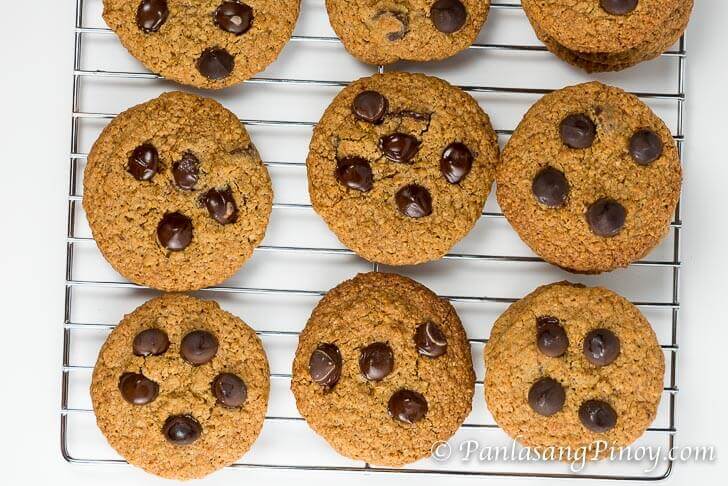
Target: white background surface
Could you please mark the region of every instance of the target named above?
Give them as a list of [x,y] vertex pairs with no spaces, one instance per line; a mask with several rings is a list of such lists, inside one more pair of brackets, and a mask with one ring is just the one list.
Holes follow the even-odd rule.
[[[68,465],[60,457],[58,443],[61,334],[64,261],[71,80],[73,4],[70,0],[36,2],[32,8],[26,2],[8,2],[1,21],[3,41],[2,92],[6,95],[0,120],[3,145],[3,183],[0,195],[5,211],[0,249],[2,319],[2,391],[0,402],[3,435],[0,441],[0,474],[12,485],[39,481],[64,485],[154,483],[164,482],[129,467],[94,468]],[[716,445],[719,460],[713,464],[678,464],[669,480],[672,485],[695,481],[705,484],[715,483],[728,472],[722,459],[728,448],[725,407],[727,399],[724,353],[728,332],[725,327],[725,259],[726,225],[724,191],[728,170],[724,153],[725,122],[728,76],[724,52],[728,36],[724,27],[728,17],[728,1],[699,0],[689,31],[688,103],[684,201],[683,263],[677,439],[679,445]],[[206,480],[207,484],[226,484],[239,481],[296,479],[300,483],[363,484],[372,481],[360,475],[332,474],[302,474],[225,470]],[[442,478],[374,478],[389,483],[442,482]],[[526,484],[525,480],[477,479],[478,482]],[[467,479],[447,479],[448,483],[475,483]],[[313,77],[323,78],[311,62]],[[525,86],[523,80],[513,80],[514,85]],[[331,276],[333,283],[342,278]]]

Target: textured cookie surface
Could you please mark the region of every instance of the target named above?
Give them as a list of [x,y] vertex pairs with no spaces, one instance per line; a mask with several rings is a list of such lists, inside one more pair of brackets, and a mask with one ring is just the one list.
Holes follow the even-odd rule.
[[241,82],[266,68],[278,55],[291,36],[299,13],[300,0],[104,0],[104,19],[130,53],[152,71],[177,82],[202,88],[219,89]]
[[490,4],[489,0],[411,0],[407,1],[391,0],[325,0],[331,25],[349,52],[362,61],[373,64],[389,64],[400,60],[423,61],[445,59],[465,49],[473,43],[486,20]]
[[272,189],[269,175],[247,133],[235,115],[215,101],[179,92],[172,92],[130,109],[119,115],[105,128],[90,152],[84,178],[84,208],[98,247],[114,268],[133,282],[164,290],[192,290],[219,283],[232,276],[249,257],[264,235],[272,205]]
[[[293,366],[292,388],[298,408],[313,429],[322,436],[342,455],[380,465],[398,466],[429,456],[434,442],[449,439],[471,410],[474,382],[470,348],[462,325],[452,306],[418,283],[395,274],[369,273],[360,275],[332,289],[317,306],[301,335]],[[318,357],[323,350],[338,364],[327,361],[329,374],[324,376]]]
[[[541,287],[511,306],[496,322],[485,350],[486,373],[485,380],[485,395],[488,408],[498,424],[512,437],[529,446],[551,446],[577,448],[588,447],[596,441],[605,441],[611,446],[626,446],[638,438],[654,420],[663,388],[664,356],[650,325],[637,308],[620,296],[604,288],[588,288],[563,282]],[[585,339],[589,344],[590,360],[584,349]]]
[[[94,370],[91,393],[98,425],[113,448],[132,464],[159,476],[177,479],[199,478],[236,461],[250,448],[260,432],[266,412],[269,389],[269,369],[264,349],[254,331],[238,318],[220,309],[216,303],[178,294],[168,294],[149,301],[124,318],[107,339],[101,350]],[[200,331],[211,334],[216,347],[199,338]],[[220,387],[214,387],[222,375],[227,381]]]
[[468,233],[480,216],[494,177],[499,151],[495,134],[486,115],[471,96],[441,80],[419,74],[393,72],[361,79],[348,86],[334,100],[315,129],[307,161],[309,190],[313,206],[343,243],[365,259],[392,265],[414,264],[439,258]]
[[504,214],[526,244],[546,261],[575,272],[597,273],[624,266],[643,257],[667,235],[679,197],[681,185],[681,168],[676,145],[668,128],[647,106],[634,96],[616,88],[593,82],[563,89],[545,96],[529,110],[504,149],[497,176],[497,197]]

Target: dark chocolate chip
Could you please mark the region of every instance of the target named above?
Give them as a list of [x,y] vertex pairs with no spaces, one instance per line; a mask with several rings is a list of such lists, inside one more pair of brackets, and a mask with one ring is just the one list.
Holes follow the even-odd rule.
[[583,353],[587,360],[593,364],[599,366],[605,366],[610,364],[619,356],[621,347],[619,338],[611,331],[607,329],[602,328],[596,329],[589,332],[584,339],[583,346]]
[[379,142],[379,147],[387,159],[399,163],[410,163],[410,161],[419,150],[420,142],[412,135],[401,133],[393,133],[393,134],[382,136]]
[[207,191],[203,197],[204,203],[210,215],[214,220],[223,225],[236,223],[238,215],[238,209],[231,189],[228,187],[224,189],[219,189],[213,188]]
[[572,114],[563,119],[560,125],[560,134],[562,142],[567,146],[574,149],[582,149],[591,147],[596,136],[596,126],[592,120],[585,114]]
[[633,11],[637,6],[639,0],[600,0],[600,5],[603,10],[610,14],[615,15],[624,15]]
[[462,2],[458,0],[438,0],[431,6],[430,13],[431,20],[438,31],[449,34],[460,30],[465,24],[467,17],[467,11]]
[[159,392],[159,385],[155,382],[140,373],[124,373],[120,378],[118,386],[122,396],[127,402],[136,405],[145,405],[155,400]]
[[373,186],[373,175],[371,167],[368,161],[360,157],[347,157],[337,161],[336,176],[338,181],[346,187],[363,192],[368,192]]
[[545,416],[550,416],[562,410],[565,402],[565,392],[563,386],[557,381],[551,378],[546,377],[540,379],[533,384],[530,389],[528,395],[528,403],[533,410],[540,415]]
[[205,49],[200,56],[197,62],[197,69],[202,75],[211,80],[220,80],[229,76],[233,71],[235,64],[235,59],[226,49],[215,47]]
[[593,203],[588,209],[586,215],[587,221],[593,233],[598,236],[603,237],[611,237],[617,235],[622,229],[626,221],[626,210],[620,203],[608,198],[602,198]]
[[638,131],[631,137],[629,145],[629,151],[633,159],[637,164],[645,166],[650,164],[662,156],[663,150],[663,143],[659,136],[653,131],[647,129],[643,129]]
[[188,445],[196,441],[200,436],[202,432],[202,427],[199,422],[189,415],[179,415],[175,416],[170,416],[165,422],[163,429],[163,433],[167,441],[176,445]]
[[162,330],[154,328],[150,328],[140,332],[135,336],[132,347],[133,349],[133,354],[137,356],[155,356],[160,355],[166,352],[170,344],[167,334]]
[[224,1],[218,6],[213,15],[214,23],[221,29],[227,32],[237,35],[241,35],[249,30],[252,25],[253,17],[253,9],[247,4],[236,1]]
[[160,244],[169,250],[174,251],[179,251],[183,250],[191,243],[193,236],[193,225],[191,219],[184,215],[178,212],[164,214],[164,216],[157,227],[157,234]]
[[537,338],[536,340],[538,349],[545,355],[551,357],[558,357],[563,355],[567,350],[569,343],[567,335],[564,329],[561,325],[559,319],[551,316],[541,316],[536,319]]
[[385,33],[388,41],[393,42],[403,39],[409,31],[409,18],[406,12],[388,11],[378,12],[373,19],[377,20],[383,17],[388,17],[396,20],[399,25],[399,29]]
[[405,389],[401,389],[394,393],[388,401],[388,410],[391,417],[401,422],[412,424],[423,419],[428,411],[428,405],[425,397],[421,394],[415,391]]
[[387,343],[377,342],[368,345],[362,349],[359,360],[359,364],[362,375],[367,379],[371,381],[380,381],[390,374],[394,366],[394,354],[391,348]]
[[342,366],[342,359],[338,347],[332,344],[327,343],[323,343],[316,348],[311,355],[309,361],[309,373],[313,381],[321,385],[326,389],[330,389],[334,387],[340,379]]
[[599,400],[588,400],[581,405],[578,413],[580,420],[584,426],[592,432],[603,433],[613,429],[617,422],[617,415],[614,409],[606,402]]
[[128,160],[127,171],[136,179],[140,181],[148,181],[152,179],[155,174],[159,171],[159,156],[155,147],[149,143],[144,143],[134,149]]
[[382,122],[388,110],[388,99],[376,91],[368,90],[360,93],[356,96],[352,104],[352,111],[356,118],[369,123],[378,124]]
[[217,398],[217,403],[226,407],[231,408],[241,407],[245,402],[247,398],[247,387],[243,380],[236,375],[231,373],[222,373],[217,375],[211,384],[211,393]]
[[414,339],[416,348],[419,354],[426,357],[435,358],[444,355],[447,350],[447,339],[440,327],[431,321],[427,321],[416,328]]
[[441,172],[447,181],[452,184],[457,184],[463,180],[468,174],[472,168],[473,156],[470,150],[465,144],[458,142],[454,142],[447,146],[442,155],[440,163],[440,168]]
[[166,0],[142,0],[137,8],[136,17],[136,23],[139,29],[146,33],[157,32],[168,18],[169,12],[168,6]]
[[213,359],[217,353],[218,349],[218,342],[215,336],[209,332],[201,330],[195,330],[184,336],[181,343],[180,352],[182,357],[191,364],[197,366],[207,363]]
[[395,202],[400,212],[404,215],[411,218],[420,218],[428,216],[432,213],[432,199],[428,189],[416,184],[412,184],[403,187],[395,194]]
[[567,200],[570,188],[565,176],[562,172],[551,167],[546,167],[539,172],[533,180],[532,185],[532,191],[537,200],[548,207],[555,208],[563,206]]
[[175,183],[180,189],[190,191],[194,189],[199,179],[199,160],[195,155],[189,152],[185,152],[179,161],[173,163],[172,168],[172,172]]

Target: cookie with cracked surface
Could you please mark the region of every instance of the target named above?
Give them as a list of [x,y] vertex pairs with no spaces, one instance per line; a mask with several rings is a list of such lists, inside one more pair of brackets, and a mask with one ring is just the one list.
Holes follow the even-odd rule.
[[100,351],[92,377],[91,396],[98,425],[112,447],[130,463],[156,475],[171,479],[190,479],[202,477],[236,461],[253,445],[263,425],[269,393],[269,368],[265,352],[256,333],[240,319],[220,309],[217,303],[179,294],[167,294],[150,300],[125,317],[110,334]]
[[176,82],[201,88],[218,89],[233,85],[250,78],[275,60],[291,36],[299,14],[300,0],[143,0],[104,0],[103,17],[109,27],[115,32],[126,49],[150,70]]
[[474,42],[486,20],[490,5],[490,0],[412,0],[408,1],[390,0],[327,0],[326,5],[331,25],[349,52],[360,60],[372,64],[390,64],[400,60],[417,61],[441,60],[454,55],[470,46]]
[[171,92],[121,113],[104,129],[91,150],[85,170],[83,204],[93,235],[102,254],[118,272],[135,283],[169,291],[186,291],[217,284],[232,276],[251,255],[264,236],[272,206],[272,187],[268,173],[246,131],[235,115],[213,100],[179,92]]
[[596,441],[604,441],[611,447],[625,446],[635,441],[654,420],[663,389],[664,369],[664,355],[649,323],[635,306],[612,291],[561,282],[543,286],[512,305],[496,322],[485,350],[485,396],[487,405],[497,423],[505,432],[525,445],[535,447],[591,448]]
[[487,116],[471,96],[442,80],[420,74],[392,72],[361,79],[351,84],[337,95],[314,130],[307,161],[309,191],[313,207],[345,245],[367,260],[393,265],[415,264],[440,258],[468,233],[480,216],[493,180],[499,152],[496,135]]
[[497,198],[505,216],[524,242],[544,260],[576,273],[598,273],[626,266],[643,257],[663,239],[669,230],[681,189],[681,166],[675,141],[666,125],[638,98],[619,89],[596,82],[592,82],[562,89],[544,96],[526,114],[503,151],[497,175]]
[[400,466],[429,456],[434,443],[448,439],[453,435],[471,410],[475,378],[472,366],[470,344],[452,305],[413,280],[398,275],[373,272],[359,275],[335,287],[318,304],[301,335],[293,365],[292,389],[299,410],[310,426],[342,455],[377,465]]

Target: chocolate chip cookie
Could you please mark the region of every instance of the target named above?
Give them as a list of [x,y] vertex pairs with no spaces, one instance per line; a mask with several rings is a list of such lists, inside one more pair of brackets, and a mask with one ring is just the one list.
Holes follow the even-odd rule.
[[497,176],[497,197],[504,214],[526,244],[546,261],[577,273],[598,273],[625,266],[643,257],[662,240],[669,230],[681,190],[681,166],[675,141],[666,125],[639,99],[617,88],[592,82],[562,89],[545,96],[528,111],[504,149]]
[[452,56],[468,47],[474,42],[487,18],[490,5],[490,0],[411,0],[407,1],[377,0],[326,0],[326,5],[332,27],[350,53],[362,61],[372,64],[390,64],[400,60],[419,61],[439,60]]
[[94,238],[103,255],[118,272],[133,282],[164,290],[192,290],[219,283],[232,276],[251,255],[264,236],[272,205],[272,189],[269,175],[247,133],[235,115],[213,100],[179,92],[171,92],[121,113],[104,130],[92,148],[85,171],[83,204]]
[[474,382],[470,348],[465,332],[453,307],[423,286],[409,279],[395,274],[363,273],[331,290],[318,304],[301,335],[293,366],[292,390],[299,410],[310,426],[341,454],[377,465],[400,466],[429,456],[434,443],[445,440],[453,435],[471,410]]
[[314,208],[343,243],[365,259],[391,265],[414,264],[440,258],[469,232],[481,214],[493,180],[499,152],[496,135],[487,116],[471,96],[442,80],[420,74],[392,72],[361,79],[351,84],[337,95],[314,131],[307,162],[310,197]]
[[244,81],[264,69],[275,60],[291,36],[298,17],[300,0],[147,0],[104,0],[103,18],[129,52],[149,69],[173,81],[202,88],[219,89]]
[[238,318],[220,309],[217,303],[179,294],[167,294],[149,301],[124,318],[109,336],[101,349],[93,374],[91,395],[98,425],[112,447],[130,463],[156,475],[172,479],[200,478],[237,460],[253,445],[263,425],[269,393],[269,368],[264,349],[254,331]]
[[560,0],[523,0],[522,5],[539,39],[555,54],[564,60],[589,72],[618,71],[658,56],[675,43],[686,29],[693,7],[693,0],[591,0],[577,3]]
[[604,288],[591,288],[562,282],[541,287],[511,306],[496,322],[485,350],[485,394],[487,405],[498,425],[513,438],[530,447],[570,447],[573,453],[578,448],[589,448],[598,440],[614,447],[626,446],[636,440],[654,420],[663,389],[664,356],[650,325],[636,307],[620,296]]

